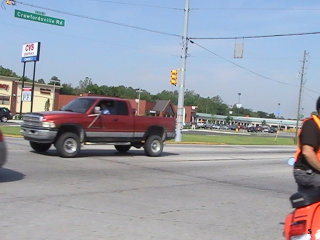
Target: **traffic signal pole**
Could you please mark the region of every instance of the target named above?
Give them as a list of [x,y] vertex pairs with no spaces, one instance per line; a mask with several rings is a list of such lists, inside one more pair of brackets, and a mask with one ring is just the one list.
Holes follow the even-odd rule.
[[181,131],[183,127],[184,109],[184,100],[185,86],[186,68],[186,64],[188,48],[188,40],[189,42],[188,35],[189,13],[190,10],[189,5],[190,0],[186,0],[185,3],[184,14],[184,24],[182,42],[182,57],[181,55],[182,60],[181,75],[181,80],[179,85],[178,100],[177,110],[176,127],[176,134],[175,141],[177,142],[181,142],[182,137],[181,135]]

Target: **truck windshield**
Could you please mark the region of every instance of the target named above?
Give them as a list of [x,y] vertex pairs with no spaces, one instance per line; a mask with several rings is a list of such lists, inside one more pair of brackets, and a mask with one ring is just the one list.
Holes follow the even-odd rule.
[[62,111],[68,111],[82,113],[86,112],[91,105],[92,105],[95,100],[96,99],[82,98],[78,98],[73,100],[66,105],[61,108]]

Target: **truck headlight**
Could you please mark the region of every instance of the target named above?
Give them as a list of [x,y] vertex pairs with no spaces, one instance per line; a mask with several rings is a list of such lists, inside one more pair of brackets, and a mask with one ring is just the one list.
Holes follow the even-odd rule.
[[55,126],[56,128],[55,123],[51,122],[42,122],[42,127],[49,128],[55,128]]

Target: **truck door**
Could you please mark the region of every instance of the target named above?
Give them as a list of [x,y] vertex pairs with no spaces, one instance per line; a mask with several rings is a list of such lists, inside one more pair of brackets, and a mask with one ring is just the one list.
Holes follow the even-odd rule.
[[101,100],[98,104],[101,110],[101,113],[93,127],[95,127],[94,133],[89,133],[92,134],[101,141],[110,141],[114,142],[121,141],[128,141],[132,140],[134,131],[133,120],[132,116],[130,116],[127,104],[125,101],[117,100]]

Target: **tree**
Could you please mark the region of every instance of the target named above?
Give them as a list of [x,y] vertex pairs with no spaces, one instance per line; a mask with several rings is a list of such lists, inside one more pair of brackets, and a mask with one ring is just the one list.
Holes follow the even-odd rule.
[[46,84],[45,83],[44,79],[40,78],[42,79],[38,79],[37,82],[42,84]]
[[257,114],[259,118],[268,118],[268,113],[262,111],[258,111]]
[[61,85],[61,80],[56,76],[52,76],[48,84],[50,85],[54,85],[59,86]]
[[18,75],[14,72],[11,70],[7,68],[5,68],[0,65],[0,76],[16,77],[18,77]]
[[230,122],[234,119],[232,117],[228,116],[225,118],[225,122],[229,124],[230,124]]
[[170,100],[173,104],[177,104],[178,100],[178,93],[177,91],[171,92],[173,91],[169,91],[163,90],[162,92],[157,94],[152,97],[153,102],[154,101],[159,100]]
[[62,84],[62,86],[60,90],[60,94],[69,95],[77,95],[76,91],[75,90],[71,85],[72,84]]
[[50,100],[49,97],[45,103],[45,110],[44,108],[45,111],[49,111],[50,107]]
[[274,118],[275,120],[276,117],[274,113],[272,113],[268,115],[268,118]]
[[79,94],[87,92],[87,88],[91,85],[93,84],[92,81],[92,79],[88,77],[87,78],[86,76],[84,80],[80,80],[79,83],[78,89],[77,89]]

